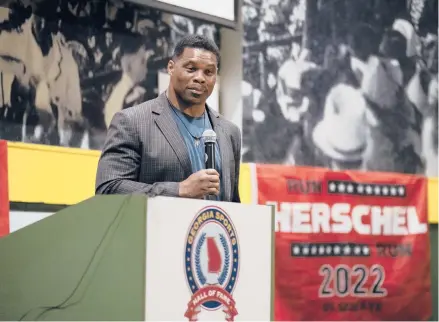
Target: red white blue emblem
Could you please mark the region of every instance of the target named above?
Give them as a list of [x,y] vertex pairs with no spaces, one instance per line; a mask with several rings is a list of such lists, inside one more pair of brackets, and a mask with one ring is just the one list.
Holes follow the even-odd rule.
[[188,231],[186,243],[184,264],[187,282],[192,295],[185,316],[191,321],[196,321],[198,313],[203,309],[209,311],[213,311],[222,308],[226,316],[226,321],[233,321],[235,316],[238,314],[235,303],[232,296],[233,291],[236,285],[239,271],[239,247],[238,238],[236,231],[230,218],[221,208],[210,206],[201,210],[195,217]]

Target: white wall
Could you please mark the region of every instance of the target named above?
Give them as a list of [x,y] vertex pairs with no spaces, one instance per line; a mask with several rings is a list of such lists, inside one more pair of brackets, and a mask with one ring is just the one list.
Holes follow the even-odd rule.
[[26,226],[36,222],[49,216],[53,214],[54,213],[44,212],[40,212],[20,211],[12,211],[11,210],[9,219],[10,221],[10,232],[13,232],[25,227]]
[[242,72],[242,41],[243,35],[241,29],[235,31],[230,29],[221,28],[221,42],[220,46],[221,50],[221,69],[220,73],[221,77],[220,96],[219,95],[220,105],[219,110],[222,115],[236,124],[242,130],[242,98],[241,94]]

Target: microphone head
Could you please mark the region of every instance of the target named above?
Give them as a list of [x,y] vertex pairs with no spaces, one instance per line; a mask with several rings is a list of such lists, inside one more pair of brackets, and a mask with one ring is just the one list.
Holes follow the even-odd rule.
[[217,137],[215,132],[211,129],[208,129],[203,132],[202,137],[203,138],[205,143],[209,142],[214,143],[216,143],[216,137]]

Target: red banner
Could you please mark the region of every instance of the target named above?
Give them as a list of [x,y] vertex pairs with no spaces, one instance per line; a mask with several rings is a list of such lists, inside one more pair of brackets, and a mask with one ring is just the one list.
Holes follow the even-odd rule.
[[0,237],[7,235],[9,232],[9,207],[8,184],[8,178],[7,155],[7,141],[0,141]]
[[428,320],[432,312],[430,285],[430,253],[426,198],[427,186],[424,178],[397,174],[356,172],[335,172],[323,169],[291,167],[271,165],[257,165],[259,204],[275,204],[277,208],[276,219],[275,304],[275,320],[380,320]]

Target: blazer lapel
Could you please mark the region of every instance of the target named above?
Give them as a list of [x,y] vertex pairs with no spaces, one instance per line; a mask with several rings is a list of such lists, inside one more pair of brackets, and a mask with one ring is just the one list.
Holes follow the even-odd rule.
[[162,93],[158,98],[158,104],[153,110],[154,113],[158,115],[155,120],[156,123],[162,132],[177,156],[184,170],[187,178],[192,172],[190,158],[184,141],[180,134],[179,130],[176,123],[174,119],[167,99],[165,93]]
[[221,158],[221,163],[222,177],[225,201],[231,200],[231,183],[229,163],[232,158],[230,153],[232,149],[229,142],[228,143],[227,135],[224,130],[221,126],[221,122],[218,115],[213,111],[209,109],[209,113],[213,128],[217,135],[217,139],[219,147]]

